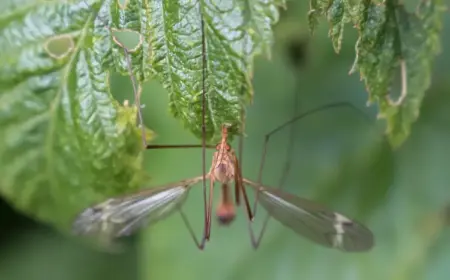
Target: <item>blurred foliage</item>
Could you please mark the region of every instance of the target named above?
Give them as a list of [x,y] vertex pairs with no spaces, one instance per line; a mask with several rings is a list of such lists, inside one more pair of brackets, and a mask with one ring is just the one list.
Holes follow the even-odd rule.
[[[267,185],[277,185],[287,156],[294,162],[286,184],[290,192],[320,201],[367,224],[375,232],[376,244],[373,250],[364,254],[345,254],[311,244],[273,221],[258,251],[254,252],[249,242],[244,210],[239,209],[239,218],[228,228],[221,228],[213,222],[212,237],[204,252],[198,252],[177,214],[125,243],[125,253],[110,254],[39,225],[2,235],[0,255],[0,279],[266,279],[427,279],[434,280],[447,279],[449,274],[450,232],[441,215],[449,204],[448,185],[450,173],[445,170],[450,164],[450,141],[448,108],[450,104],[448,73],[450,38],[450,18],[446,16],[442,34],[442,52],[433,68],[431,86],[420,105],[421,116],[412,126],[412,133],[402,146],[393,153],[386,139],[380,138],[383,124],[369,125],[357,114],[350,110],[338,109],[312,116],[296,124],[295,150],[287,154],[288,132],[278,134],[271,143],[263,180]],[[1,126],[1,141],[9,146],[0,145],[2,164],[0,169],[1,189],[10,184],[23,187],[10,189],[23,197],[24,201],[13,201],[17,205],[29,203],[34,207],[55,201],[41,194],[50,186],[45,184],[45,160],[34,161],[36,156],[49,155],[55,167],[72,170],[71,176],[58,176],[51,186],[59,186],[67,199],[46,208],[62,210],[44,213],[40,216],[60,215],[62,221],[71,212],[69,202],[81,207],[86,196],[95,199],[88,193],[73,196],[77,191],[90,192],[98,186],[102,195],[133,189],[133,184],[123,183],[134,176],[129,168],[125,174],[118,172],[138,154],[138,132],[131,125],[135,120],[133,110],[120,111],[118,104],[102,98],[109,89],[102,87],[111,81],[113,95],[121,102],[132,97],[132,89],[129,79],[115,74],[108,80],[103,70],[93,69],[96,84],[80,84],[87,91],[96,90],[95,100],[90,94],[74,98],[68,86],[81,83],[86,64],[74,64],[70,70],[62,66],[68,60],[55,64],[46,57],[36,62],[39,69],[25,68],[26,78],[19,87],[14,85],[18,79],[11,65],[33,59],[33,51],[42,54],[45,44],[33,37],[19,36],[17,43],[24,47],[23,52],[16,46],[2,50],[1,113],[20,121]],[[328,27],[319,25],[311,38],[307,19],[308,3],[288,2],[289,8],[280,15],[280,21],[275,27],[274,47],[271,61],[257,58],[254,68],[254,103],[248,108],[243,169],[246,177],[255,178],[260,159],[264,134],[292,116],[293,107],[304,110],[335,101],[348,100],[360,108],[364,108],[367,92],[357,77],[347,75],[354,53],[354,43],[350,40],[343,40],[337,56],[328,37]],[[142,100],[146,125],[156,132],[155,143],[197,143],[198,139],[189,133],[166,111],[170,100],[167,90],[155,80],[143,85]],[[146,151],[144,162],[153,186],[199,175],[201,171],[201,151]],[[202,223],[201,187],[191,191],[186,210],[200,236]],[[79,139],[70,139],[71,131],[85,132],[85,123],[66,122],[76,115],[86,117],[86,122],[101,123],[105,128],[101,135],[89,131]],[[22,147],[25,151],[27,176],[10,172],[14,167],[14,157]],[[60,90],[70,116],[53,108],[51,91]],[[104,115],[89,115],[79,104],[95,104],[104,106]],[[122,75],[127,71],[121,48],[116,48],[115,64]],[[117,134],[117,125],[98,121],[116,118],[123,115],[121,122],[128,131]],[[65,71],[67,86],[61,87],[54,70]],[[29,188],[31,172],[39,174],[37,188]],[[50,133],[45,113],[40,120],[37,116],[50,110],[52,114]],[[379,108],[371,107],[363,109],[374,119]],[[345,37],[358,38],[356,30],[349,29]],[[104,142],[106,150],[96,150],[93,143]],[[96,59],[88,53],[78,50],[79,57]],[[41,80],[32,75],[41,71],[49,74]],[[59,160],[69,154],[78,155],[67,162]],[[2,211],[1,222],[13,215]],[[52,141],[41,144],[42,134]],[[25,139],[19,137],[24,132],[33,136]],[[0,7],[6,3],[27,3],[9,0],[1,3]],[[257,229],[262,219],[261,215],[256,221]],[[2,29],[9,18],[2,19]],[[104,169],[111,164],[116,169]],[[80,177],[75,174],[95,174]],[[8,178],[20,178],[11,183]],[[42,14],[30,18],[39,19]]]

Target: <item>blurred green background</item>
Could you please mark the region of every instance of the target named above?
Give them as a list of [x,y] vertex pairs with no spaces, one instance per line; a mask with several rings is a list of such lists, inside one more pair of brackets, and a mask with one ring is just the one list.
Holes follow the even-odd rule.
[[[264,184],[277,186],[287,156],[292,160],[292,168],[285,185],[289,192],[316,200],[365,223],[375,233],[376,245],[371,252],[360,254],[348,254],[320,247],[297,236],[273,220],[259,249],[255,252],[250,245],[244,210],[239,208],[237,220],[228,228],[221,228],[214,220],[211,240],[203,252],[197,249],[177,214],[125,241],[124,252],[112,254],[59,233],[14,211],[2,200],[0,206],[0,279],[60,280],[185,279],[377,279],[428,279],[433,280],[448,279],[450,274],[450,230],[440,217],[443,210],[450,201],[450,115],[447,111],[450,106],[450,65],[450,17],[446,14],[442,42],[442,51],[435,64],[432,87],[426,94],[419,121],[414,125],[411,136],[399,150],[392,151],[382,136],[384,123],[368,124],[361,115],[349,109],[333,109],[304,119],[295,125],[294,150],[287,154],[288,130],[278,134],[271,140],[263,180]],[[307,3],[291,2],[275,28],[276,41],[271,61],[257,58],[254,69],[255,103],[248,108],[243,168],[244,176],[256,180],[265,133],[291,117],[295,105],[300,112],[334,101],[348,101],[364,111],[375,123],[377,112],[376,105],[366,107],[367,93],[357,74],[347,76],[354,59],[355,30],[347,27],[341,54],[335,54],[327,34],[327,25],[324,21],[314,36],[310,38],[306,21]],[[199,143],[168,112],[166,92],[156,81],[144,85],[143,97],[145,122],[157,134],[154,143]],[[145,164],[152,179],[151,186],[201,175],[201,150],[155,151],[146,152]],[[200,185],[192,190],[185,208],[200,237],[202,227],[203,211],[201,190]],[[132,89],[128,77],[113,77],[113,91],[118,100],[132,99]],[[256,228],[260,228],[263,215],[256,218]],[[207,165],[212,154],[208,152]],[[292,67],[296,60],[298,68]]]

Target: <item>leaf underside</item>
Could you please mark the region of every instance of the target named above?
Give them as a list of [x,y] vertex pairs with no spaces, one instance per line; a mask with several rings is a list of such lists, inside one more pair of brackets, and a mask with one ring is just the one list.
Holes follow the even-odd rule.
[[[440,47],[439,35],[442,27],[442,14],[445,10],[442,0],[427,0],[421,1],[415,12],[408,12],[403,5],[398,4],[396,0],[364,0],[360,1],[350,0],[310,0],[311,8],[309,14],[309,20],[311,31],[315,28],[321,15],[326,16],[330,25],[329,34],[336,52],[340,51],[345,23],[351,23],[357,28],[359,35],[356,45],[356,58],[350,73],[359,70],[361,78],[364,82],[369,93],[369,102],[377,102],[379,106],[379,116],[387,120],[387,127],[386,132],[392,146],[397,148],[406,140],[410,133],[412,124],[418,119],[420,106],[426,91],[430,85],[431,73],[434,57],[438,54]],[[396,75],[400,77],[400,89],[393,89]],[[398,93],[398,97],[392,97]]]
[[[251,0],[245,1],[188,1],[182,4],[176,1],[163,1],[162,7],[158,1],[150,1],[146,8],[152,16],[149,20],[151,27],[148,34],[152,48],[152,56],[149,63],[153,68],[153,72],[169,92],[170,108],[173,115],[178,118],[198,137],[202,137],[201,125],[202,121],[202,96],[204,87],[206,95],[205,113],[206,133],[206,140],[217,141],[220,137],[221,127],[223,123],[231,124],[231,130],[230,137],[237,133],[241,125],[241,109],[252,100],[253,92],[250,78],[252,58],[255,54],[263,53],[269,54],[273,39],[271,27],[278,19],[277,6],[282,5],[284,1],[278,0],[273,1]],[[206,65],[206,80],[203,88],[202,39],[201,18],[203,14],[205,43]]]

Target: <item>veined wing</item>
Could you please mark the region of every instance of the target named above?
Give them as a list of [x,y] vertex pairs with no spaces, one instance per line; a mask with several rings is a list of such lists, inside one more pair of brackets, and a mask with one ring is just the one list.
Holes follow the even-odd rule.
[[75,234],[84,235],[104,235],[114,238],[132,234],[138,229],[146,225],[150,225],[166,217],[172,213],[185,202],[190,188],[198,182],[203,180],[203,176],[198,177],[171,184],[157,188],[145,190],[126,196],[112,198],[88,208],[82,211],[75,219],[73,223],[72,230]]
[[370,250],[374,244],[374,238],[372,232],[363,225],[339,213],[332,211],[321,205],[312,201],[289,194],[276,189],[260,185],[247,179],[243,179],[245,183],[259,193],[258,201],[268,212],[270,216],[274,218],[300,235],[307,238],[312,241],[327,247],[336,248],[348,252],[357,252]]

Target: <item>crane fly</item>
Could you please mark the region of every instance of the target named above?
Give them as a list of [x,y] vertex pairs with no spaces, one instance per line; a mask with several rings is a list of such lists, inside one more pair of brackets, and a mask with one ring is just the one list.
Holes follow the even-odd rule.
[[[198,248],[204,249],[206,242],[210,239],[213,202],[213,190],[216,183],[220,183],[221,197],[216,210],[217,221],[222,225],[230,225],[236,217],[236,206],[240,206],[242,197],[246,211],[251,243],[254,248],[258,248],[270,216],[299,235],[326,247],[335,248],[348,252],[356,252],[367,251],[373,247],[374,239],[372,232],[360,223],[313,201],[290,194],[281,190],[282,184],[277,188],[261,185],[261,178],[267,146],[270,136],[287,126],[308,115],[330,108],[345,106],[356,108],[346,102],[332,103],[300,114],[268,133],[265,138],[262,158],[257,182],[242,177],[241,162],[228,142],[228,133],[229,125],[223,123],[221,141],[216,145],[207,145],[205,141],[205,96],[206,58],[203,17],[201,18],[203,78],[202,85],[202,105],[203,110],[202,129],[202,145],[148,145],[146,142],[140,103],[140,90],[133,74],[128,49],[113,37],[114,42],[123,48],[134,91],[135,104],[138,108],[138,118],[142,131],[144,148],[148,149],[169,148],[203,148],[203,175],[189,179],[113,198],[87,208],[76,217],[73,226],[73,233],[84,235],[92,235],[104,233],[109,237],[117,238],[130,235],[142,227],[152,225],[178,211]],[[203,188],[205,214],[203,237],[198,240],[182,208],[192,187],[201,181]],[[255,236],[252,225],[259,204],[268,212],[259,236]],[[205,160],[205,148],[215,148],[210,169],[206,173]],[[255,192],[255,200],[252,208],[247,193],[248,188]],[[242,136],[239,149],[242,156]],[[234,201],[232,197],[232,186],[234,182]],[[205,186],[209,180],[209,188]],[[289,168],[285,167],[285,174]],[[209,189],[209,196],[206,194]]]
[[[111,199],[86,209],[77,217],[74,223],[74,231],[79,234],[89,234],[101,231],[107,232],[116,238],[132,234],[145,225],[151,225],[163,219],[178,210],[181,215],[197,246],[203,250],[206,241],[210,238],[213,187],[216,181],[221,184],[221,199],[216,211],[216,216],[219,223],[223,225],[228,225],[233,221],[236,215],[234,207],[240,205],[240,198],[243,197],[249,223],[255,218],[247,195],[246,186],[257,193],[257,202],[275,219],[298,234],[312,241],[327,247],[331,247],[350,252],[365,251],[370,249],[373,245],[373,236],[370,230],[358,222],[312,201],[287,193],[275,188],[264,186],[248,179],[242,177],[241,170],[236,155],[227,141],[227,124],[222,127],[222,140],[216,147],[210,170],[204,178],[210,181],[205,226],[205,231],[202,239],[198,241],[186,217],[181,208],[187,197],[189,192],[194,185],[204,180],[203,175],[178,182],[128,195]],[[256,248],[259,243],[255,238],[250,224],[252,245]],[[232,191],[230,185],[234,180],[234,203],[232,197]]]

